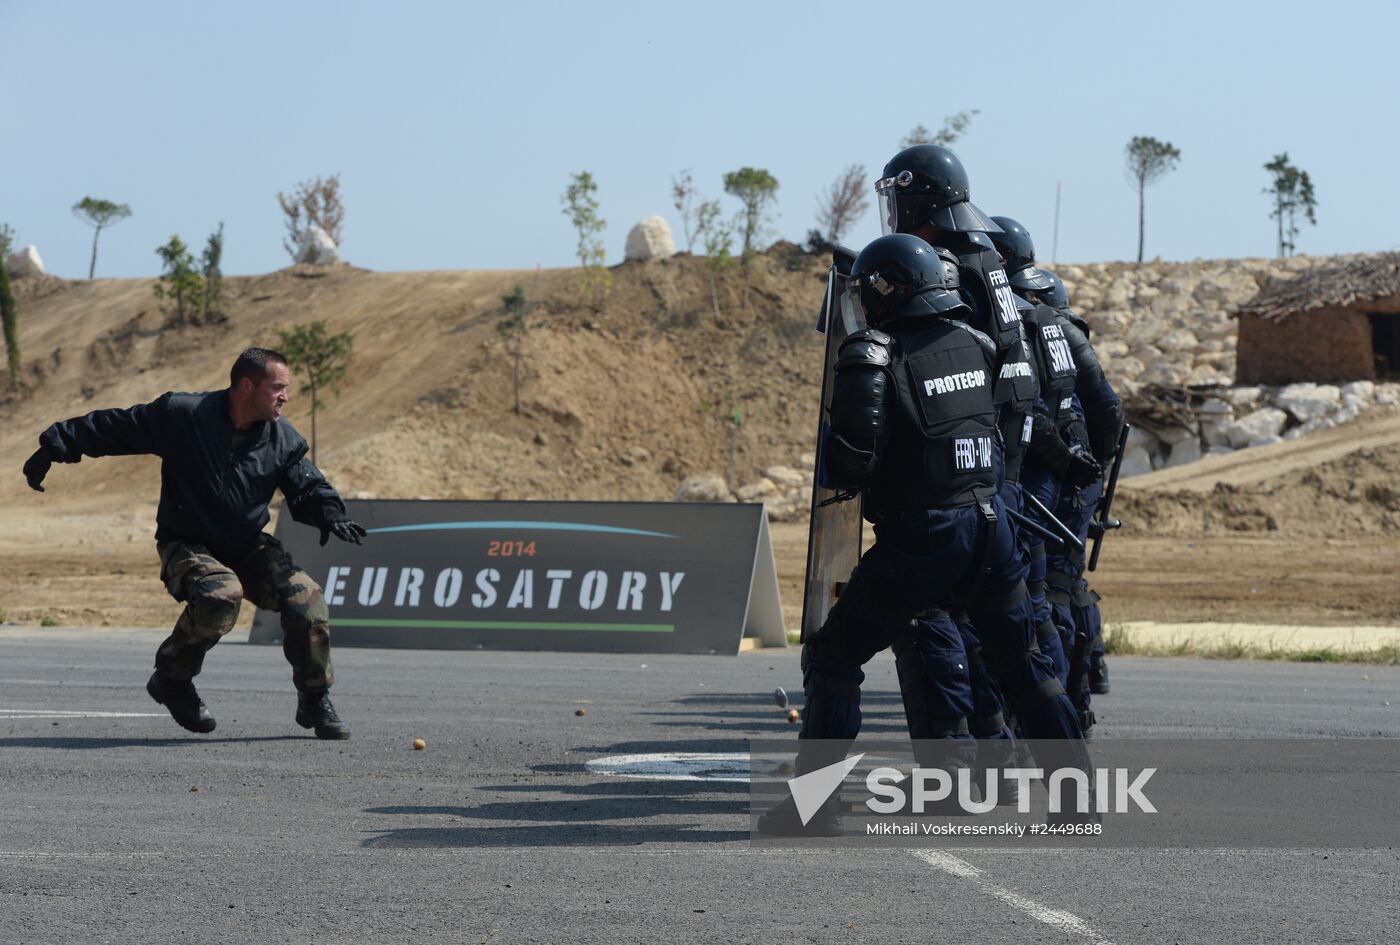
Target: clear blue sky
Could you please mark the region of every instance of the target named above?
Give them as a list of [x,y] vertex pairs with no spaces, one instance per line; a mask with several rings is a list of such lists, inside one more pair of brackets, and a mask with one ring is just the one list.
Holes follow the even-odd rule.
[[[145,276],[160,269],[153,249],[177,232],[197,247],[221,220],[226,226],[225,272],[257,274],[287,265],[277,194],[314,175],[341,172],[346,213],[343,253],[350,262],[376,270],[516,268],[571,265],[576,241],[559,203],[571,173],[587,168],[597,178],[610,264],[620,261],[628,228],[646,214],[665,214],[683,243],[670,199],[671,175],[689,166],[702,190],[722,197],[722,173],[746,165],[767,168],[781,181],[773,235],[800,241],[813,223],[817,195],[847,164],[863,163],[873,179],[908,130],[966,108],[981,110],[958,150],[971,175],[973,200],[987,212],[1017,217],[1035,233],[1043,258],[1050,256],[1056,182],[1064,184],[1058,253],[1060,261],[1125,260],[1136,252],[1136,197],[1123,178],[1123,144],[1140,133],[1169,140],[1183,151],[1180,168],[1148,192],[1147,255],[1173,259],[1273,254],[1263,163],[1282,150],[1313,176],[1319,203],[1318,225],[1302,230],[1299,251],[1316,254],[1400,249],[1396,43],[1400,5],[1394,2],[1272,3],[956,3],[840,4],[824,2],[559,3],[131,2],[0,0],[0,64],[5,106],[0,162],[0,217],[61,276],[85,277],[92,232],[68,210],[86,194],[130,204],[135,216],[102,233],[98,276]],[[879,234],[873,209],[845,240],[854,245]]]

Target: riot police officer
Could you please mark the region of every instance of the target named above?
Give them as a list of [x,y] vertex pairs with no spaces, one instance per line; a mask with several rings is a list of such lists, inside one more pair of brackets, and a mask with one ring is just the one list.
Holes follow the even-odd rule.
[[[1105,377],[1084,331],[1067,314],[1066,308],[1049,305],[1046,297],[1067,303],[1063,282],[1035,266],[1034,242],[1025,227],[1010,217],[991,217],[1000,230],[990,236],[1004,264],[1013,290],[1031,306],[1023,316],[1039,377],[1041,394],[1033,414],[1031,443],[1022,484],[1046,507],[1060,512],[1067,525],[1084,539],[1102,486],[1102,465],[1110,461],[1122,421],[1121,404]],[[1028,584],[1043,633],[1054,612],[1053,626],[1060,627],[1066,660],[1061,677],[1072,693],[1080,693],[1081,722],[1087,728],[1092,722],[1087,687],[1079,684],[1082,668],[1071,665],[1084,659],[1082,643],[1076,658],[1075,645],[1082,637],[1093,638],[1097,599],[1082,581],[1083,553],[1071,547],[1053,548],[1048,557],[1043,543],[1033,549]]]
[[[954,291],[957,269],[920,238],[896,234],[877,238],[856,257],[849,281],[850,300],[869,327],[852,334],[839,349],[831,408],[831,438],[826,448],[829,472],[842,486],[863,491],[863,511],[876,535],[820,629],[805,642],[802,659],[806,704],[796,770],[799,776],[844,758],[843,746],[859,732],[862,666],[907,631],[912,617],[931,608],[964,609],[976,624],[983,652],[1029,737],[1060,740],[1073,764],[1088,765],[1078,720],[1049,659],[1037,647],[1034,621],[1023,578],[1024,569],[998,488],[996,409],[993,398],[998,358],[995,343],[965,322],[972,310]],[[795,829],[795,808],[789,802],[760,818],[759,830],[777,834]],[[807,826],[816,833],[840,830],[831,804]]]
[[[1000,231],[998,225],[971,202],[968,176],[960,160],[949,149],[929,144],[904,148],[887,163],[876,186],[884,232],[912,234],[956,256],[962,289],[973,313],[969,323],[994,340],[996,349],[994,401],[998,414],[1001,498],[1012,512],[1023,513],[1019,474],[1031,431],[1031,413],[1038,394],[1037,380],[1008,275],[989,236]],[[974,734],[983,738],[995,737],[1004,727],[994,688],[983,686],[975,690],[979,696]],[[920,684],[919,664],[911,659],[909,647],[902,647],[898,665],[908,713],[912,689]],[[1038,630],[1039,644],[1052,658],[1057,658],[1061,642],[1047,623]],[[978,650],[975,624],[961,623],[967,651],[975,669]],[[1029,551],[1022,548],[1023,577],[1029,568]]]
[[[1080,375],[1072,405],[1079,422],[1078,431],[1096,459],[1106,468],[1112,463],[1125,417],[1120,401],[1107,379],[1090,343],[1090,325],[1070,308],[1063,282],[1050,270],[1041,270],[1052,284],[1041,297],[1065,318],[1072,330],[1065,331]],[[1061,558],[1046,558],[1052,595],[1061,621],[1067,613],[1073,617],[1076,639],[1089,647],[1086,676],[1074,681],[1082,709],[1087,713],[1089,693],[1107,694],[1109,687],[1097,593],[1087,586],[1083,553],[1074,553]],[[1085,490],[1063,490],[1057,514],[1083,537],[1087,535],[1103,486],[1102,481]]]

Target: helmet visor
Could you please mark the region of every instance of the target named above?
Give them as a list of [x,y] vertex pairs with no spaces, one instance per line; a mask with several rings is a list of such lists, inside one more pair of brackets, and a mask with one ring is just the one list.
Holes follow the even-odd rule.
[[888,177],[876,182],[875,187],[877,194],[882,236],[898,232],[898,202],[896,197],[898,185],[898,177]]

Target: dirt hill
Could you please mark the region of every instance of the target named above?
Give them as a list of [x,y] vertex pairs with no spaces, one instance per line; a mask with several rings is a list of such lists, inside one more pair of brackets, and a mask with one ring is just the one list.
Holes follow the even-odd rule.
[[[826,283],[824,260],[795,253],[756,258],[746,287],[738,271],[720,275],[716,315],[707,263],[688,256],[614,268],[612,293],[600,311],[584,303],[577,271],[373,273],[344,266],[329,269],[293,268],[264,276],[227,278],[228,320],[213,326],[174,325],[157,307],[150,280],[17,280],[26,394],[0,402],[0,454],[23,459],[45,423],[92,409],[149,400],[166,390],[202,390],[225,386],[228,366],[241,348],[251,344],[276,345],[278,328],[314,320],[356,336],[352,365],[338,397],[330,397],[319,419],[319,462],[345,491],[409,497],[669,499],[686,473],[726,468],[730,434],[727,419],[740,410],[736,471],[742,481],[773,462],[794,463],[814,437],[822,348],[812,324]],[[147,459],[87,463],[55,471],[56,491],[152,495]],[[512,357],[497,326],[503,315],[500,297],[518,283],[537,304],[522,359],[520,416],[513,412]],[[288,408],[291,421],[309,434],[308,399],[300,396]],[[0,498],[18,497],[23,483],[0,475]]]

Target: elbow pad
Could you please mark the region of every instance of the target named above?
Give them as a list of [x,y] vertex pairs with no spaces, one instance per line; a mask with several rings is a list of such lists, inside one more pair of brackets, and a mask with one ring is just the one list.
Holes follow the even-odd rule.
[[827,444],[826,466],[831,476],[843,485],[860,486],[870,479],[878,465],[879,448],[884,441],[888,422],[891,385],[888,369],[891,360],[888,335],[868,328],[853,335],[843,343],[836,364],[831,405],[831,437]]
[[873,449],[875,443],[882,440],[888,421],[888,401],[891,388],[888,369],[891,359],[888,348],[889,336],[877,331],[867,329],[853,335],[843,343],[836,363],[831,404],[831,423],[833,431],[855,445]]

